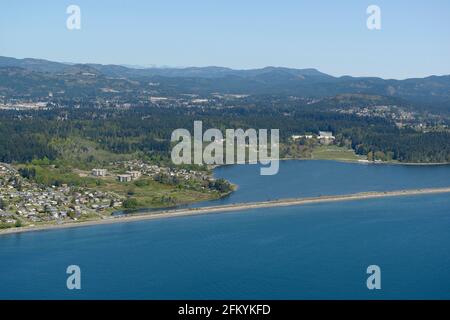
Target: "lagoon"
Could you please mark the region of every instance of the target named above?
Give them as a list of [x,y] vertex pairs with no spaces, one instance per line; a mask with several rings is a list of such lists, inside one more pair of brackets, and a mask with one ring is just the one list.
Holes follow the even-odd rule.
[[291,198],[316,197],[326,195],[338,195],[372,191],[389,191],[411,189],[446,187],[450,186],[450,165],[431,165],[427,166],[419,165],[373,164],[319,160],[288,160],[280,162],[280,169],[278,174],[273,176],[263,176],[259,174],[259,165],[242,165],[218,167],[215,171],[215,177],[227,179],[238,186],[238,190],[225,198],[195,205],[196,206],[213,205],[253,202]]

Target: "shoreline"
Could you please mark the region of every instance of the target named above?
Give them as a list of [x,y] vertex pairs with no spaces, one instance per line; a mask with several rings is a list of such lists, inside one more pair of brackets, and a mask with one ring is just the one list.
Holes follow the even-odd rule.
[[154,214],[138,214],[125,216],[109,217],[99,220],[94,220],[79,222],[70,222],[62,224],[52,224],[30,227],[13,228],[0,230],[0,235],[14,234],[26,232],[56,230],[61,229],[120,223],[158,219],[198,215],[239,211],[244,210],[244,211],[261,208],[296,206],[310,204],[349,201],[393,197],[422,195],[433,194],[450,193],[450,187],[443,188],[429,188],[391,191],[365,192],[343,195],[335,195],[314,197],[285,199],[257,202],[243,203],[227,205],[185,209],[177,209],[164,211]]
[[401,165],[408,166],[441,166],[450,165],[450,162],[435,162],[425,163],[411,162],[389,161],[372,161],[360,159],[359,160],[353,159],[322,159],[318,158],[314,159],[290,158],[282,158],[277,160],[280,160],[278,161],[291,160],[301,160],[324,161],[331,161],[349,163],[363,164],[378,165],[398,165],[403,166]]
[[[267,159],[265,160],[280,161],[329,161],[345,163],[365,164],[376,165],[398,165],[403,166],[401,165],[408,166],[441,166],[450,165],[450,162],[433,162],[425,163],[411,162],[389,161],[372,161],[361,159],[345,159],[335,158],[331,159],[311,158],[278,158],[276,159]],[[211,168],[214,169],[227,166],[247,164],[259,164],[259,160],[255,162],[240,162],[228,164],[226,163],[218,165],[211,165]]]

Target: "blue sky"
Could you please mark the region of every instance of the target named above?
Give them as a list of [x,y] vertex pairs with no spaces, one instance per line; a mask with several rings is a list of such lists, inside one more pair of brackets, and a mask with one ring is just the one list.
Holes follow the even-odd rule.
[[[213,65],[244,69],[268,66],[282,66],[300,68],[316,68],[332,75],[377,76],[389,78],[421,77],[436,74],[450,74],[450,0],[413,1],[399,0],[343,0],[280,0],[276,1],[254,0],[108,0],[72,0],[8,1],[2,0],[0,4],[0,55],[22,58],[26,57],[41,58],[58,61],[107,63],[137,65],[179,66],[206,66]],[[382,30],[369,31],[366,26],[366,9],[371,3],[381,7]],[[72,3],[81,7],[81,30],[69,31],[66,27],[66,7]]]

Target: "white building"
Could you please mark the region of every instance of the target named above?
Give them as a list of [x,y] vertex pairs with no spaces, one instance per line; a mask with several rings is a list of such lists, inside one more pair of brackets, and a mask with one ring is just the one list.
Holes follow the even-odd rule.
[[291,138],[295,141],[303,138],[306,139],[312,139],[313,137],[313,135],[292,135]]
[[319,135],[318,137],[321,143],[326,144],[328,144],[334,141],[335,139],[335,138],[332,133],[333,132],[325,131],[319,131]]
[[131,176],[133,180],[137,179],[141,176],[141,172],[139,171],[127,171],[126,174]]
[[103,177],[107,175],[107,169],[92,169],[92,175],[95,176]]
[[119,182],[129,182],[133,180],[132,176],[128,174],[122,174],[117,176]]

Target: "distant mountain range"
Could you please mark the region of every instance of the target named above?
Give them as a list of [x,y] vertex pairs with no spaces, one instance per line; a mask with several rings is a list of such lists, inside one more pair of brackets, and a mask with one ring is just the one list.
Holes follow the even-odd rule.
[[[85,85],[91,94],[95,94],[96,89],[107,87],[117,91],[131,91],[143,86],[148,88],[148,82],[156,82],[160,86],[156,89],[162,93],[186,93],[209,94],[214,92],[225,93],[288,95],[311,97],[330,97],[343,94],[360,94],[399,98],[415,104],[423,104],[429,107],[450,109],[450,75],[401,80],[385,79],[374,77],[353,77],[349,76],[335,77],[321,72],[315,69],[297,69],[278,67],[268,67],[260,69],[238,70],[221,67],[155,68],[133,68],[119,65],[79,64],[62,63],[38,59],[18,59],[7,57],[0,57],[0,95],[7,95],[22,89],[40,87],[42,92],[52,90],[52,86],[69,94],[73,88],[78,94]],[[77,77],[87,81],[77,81]],[[33,94],[40,91],[36,89]]]
[[194,78],[219,78],[229,76],[235,76],[245,78],[271,78],[276,77],[288,80],[294,80],[299,79],[303,80],[307,77],[313,79],[332,79],[333,77],[314,69],[297,69],[277,67],[268,67],[260,69],[238,70],[222,67],[198,67],[176,68],[155,68],[135,67],[118,65],[84,64],[63,63],[31,58],[19,59],[0,56],[0,68],[5,67],[17,67],[37,72],[60,73],[71,73],[78,68],[87,68],[91,67],[90,71],[96,72],[100,72],[107,76],[124,77],[149,77],[156,76],[171,77]]

